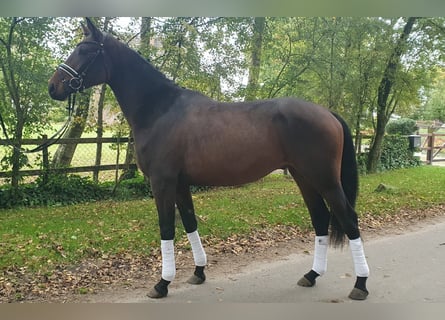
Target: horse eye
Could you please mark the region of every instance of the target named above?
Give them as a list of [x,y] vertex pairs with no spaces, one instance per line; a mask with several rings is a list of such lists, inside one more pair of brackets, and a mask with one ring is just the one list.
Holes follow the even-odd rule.
[[87,46],[79,46],[79,55],[91,55],[95,53],[96,52]]
[[86,55],[90,52],[89,51],[86,47],[81,47],[80,45],[79,50],[79,54],[82,55]]

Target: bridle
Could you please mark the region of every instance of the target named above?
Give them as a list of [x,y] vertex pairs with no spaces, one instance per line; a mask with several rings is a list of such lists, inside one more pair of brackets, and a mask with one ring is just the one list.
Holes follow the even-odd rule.
[[15,143],[9,138],[4,120],[0,113],[0,126],[5,136],[7,144],[22,153],[31,153],[38,152],[54,144],[61,139],[61,138],[67,130],[71,122],[74,112],[76,93],[81,92],[85,89],[84,80],[90,67],[104,51],[104,47],[103,42],[89,41],[82,41],[77,46],[84,44],[92,44],[97,46],[98,48],[90,60],[82,66],[77,71],[69,65],[62,63],[56,68],[72,77],[69,80],[63,79],[62,82],[67,84],[69,88],[74,91],[68,96],[68,104],[67,108],[68,112],[68,118],[64,125],[51,137],[46,140],[41,144],[31,150],[17,147]]
[[85,89],[84,84],[84,79],[87,75],[88,70],[100,55],[104,53],[104,47],[103,42],[89,41],[83,41],[76,45],[78,46],[85,44],[92,44],[97,46],[98,48],[90,60],[82,66],[77,71],[70,66],[64,63],[60,64],[57,69],[67,74],[71,77],[69,80],[65,79],[62,80],[63,83],[67,83],[68,87],[76,93],[81,92]]

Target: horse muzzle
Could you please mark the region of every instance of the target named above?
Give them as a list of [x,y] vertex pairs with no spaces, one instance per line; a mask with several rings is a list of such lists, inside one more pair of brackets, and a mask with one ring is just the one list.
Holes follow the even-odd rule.
[[53,82],[50,82],[48,86],[48,92],[51,98],[55,100],[64,101],[68,97],[70,93],[65,90],[62,89]]

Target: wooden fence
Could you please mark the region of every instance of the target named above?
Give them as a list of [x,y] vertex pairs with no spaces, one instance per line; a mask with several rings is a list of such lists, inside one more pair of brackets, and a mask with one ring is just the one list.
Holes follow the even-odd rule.
[[[133,163],[127,164],[119,160],[119,153],[114,157],[114,161],[106,163],[101,158],[97,158],[98,153],[102,156],[100,151],[94,156],[95,160],[94,164],[88,165],[75,165],[64,168],[52,168],[50,164],[49,153],[48,148],[44,148],[41,153],[41,166],[32,168],[20,170],[20,175],[24,177],[27,176],[40,176],[44,174],[55,173],[92,173],[95,180],[97,179],[99,172],[112,170],[135,169],[137,164]],[[432,164],[435,162],[445,161],[445,158],[438,157],[439,153],[445,148],[445,134],[440,134],[432,132],[425,134],[420,134],[422,141],[420,149],[426,153],[426,164]],[[55,148],[61,144],[77,144],[78,146],[88,144],[95,146],[95,150],[101,150],[103,144],[114,144],[122,146],[130,141],[130,138],[126,137],[117,138],[113,137],[106,137],[102,138],[97,138],[61,139],[50,148]],[[24,139],[22,145],[25,146],[35,146],[43,143],[47,140],[43,139]],[[11,171],[0,171],[0,179],[11,177]],[[0,149],[9,148],[6,141],[0,139]]]
[[423,134],[419,134],[422,138],[421,150],[426,152],[426,163],[431,165],[434,162],[441,162],[445,161],[445,158],[437,157],[444,148],[445,150],[445,134],[436,133],[434,132]]
[[[78,138],[78,139],[62,138],[49,148],[55,148],[59,145],[66,144],[75,144],[78,146],[88,144],[95,146],[96,151],[95,156],[90,158],[95,158],[94,164],[90,165],[79,165],[62,168],[51,168],[48,147],[44,148],[40,153],[41,157],[41,164],[35,168],[20,170],[20,176],[38,176],[51,173],[80,173],[91,172],[96,179],[100,171],[119,170],[132,168],[136,168],[136,163],[124,164],[124,161],[120,161],[120,149],[124,149],[122,146],[125,144],[125,150],[126,152],[126,146],[131,139],[127,137],[122,137],[118,138],[114,137],[104,137],[102,138]],[[103,165],[102,156],[102,152],[97,152],[97,150],[101,150],[104,144],[110,144],[120,145],[117,148],[114,159]],[[40,139],[24,139],[22,143],[22,147],[40,145],[46,141],[45,137]],[[11,171],[0,171],[0,178],[6,178],[11,177]],[[0,149],[9,148],[7,141],[0,139]]]

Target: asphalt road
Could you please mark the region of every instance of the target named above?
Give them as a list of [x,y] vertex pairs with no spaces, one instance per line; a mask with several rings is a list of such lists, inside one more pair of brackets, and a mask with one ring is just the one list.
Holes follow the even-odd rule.
[[[216,276],[209,273],[207,282],[199,286],[183,284],[171,289],[168,298],[159,300],[151,300],[140,296],[130,301],[137,302],[158,302],[162,303],[185,302],[320,302],[355,303],[347,298],[355,280],[349,246],[342,249],[330,249],[328,257],[328,273],[318,280],[314,288],[304,288],[297,286],[298,278],[312,266],[312,256],[305,254],[293,254],[270,263],[251,263],[240,272],[229,276]],[[366,302],[402,303],[421,302],[445,302],[445,218],[424,226],[417,230],[371,240],[365,243],[365,250],[371,270],[368,286],[370,293]]]

